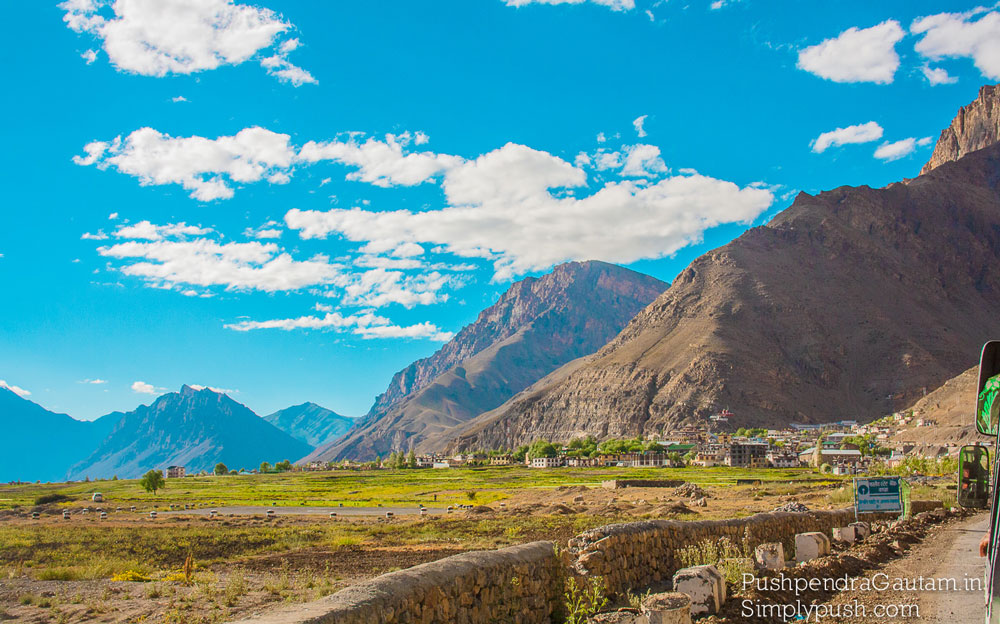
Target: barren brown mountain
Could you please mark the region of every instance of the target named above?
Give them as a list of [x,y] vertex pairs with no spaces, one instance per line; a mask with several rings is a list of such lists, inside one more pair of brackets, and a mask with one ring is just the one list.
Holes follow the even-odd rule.
[[502,404],[510,397],[570,360],[593,353],[618,333],[633,316],[662,293],[668,285],[654,278],[603,261],[562,264],[542,277],[524,279],[512,285],[495,304],[482,312],[476,321],[463,329],[433,356],[418,361],[395,375],[387,392],[379,397],[369,415],[342,438],[318,449],[302,461],[328,461],[341,458],[368,459],[394,451],[420,450],[422,439],[450,429]]
[[[950,162],[940,162],[920,177],[880,189],[843,187],[813,196],[804,193],[765,226],[753,228],[732,242],[695,260],[657,300],[636,316],[615,339],[591,357],[554,372],[497,409],[439,438],[435,444],[454,448],[507,447],[541,437],[564,440],[587,434],[606,436],[653,434],[698,422],[727,407],[737,414],[728,425],[774,426],[855,419],[866,421],[912,404],[926,387],[935,388],[966,369],[984,341],[1000,333],[1000,148],[996,143]],[[988,88],[964,111],[996,111],[1000,89]]]
[[[957,376],[949,380],[912,405],[913,420],[897,432],[893,437],[893,443],[905,445],[910,444],[916,445],[916,452],[920,454],[934,454],[947,446],[981,443],[986,439],[977,433],[974,418],[978,372],[978,366],[974,366]],[[974,359],[974,353],[969,359]]]
[[967,106],[961,108],[951,124],[943,130],[937,142],[931,157],[920,173],[926,173],[945,162],[951,162],[969,153],[997,143],[1000,138],[1000,85],[987,85],[982,87],[978,98]]

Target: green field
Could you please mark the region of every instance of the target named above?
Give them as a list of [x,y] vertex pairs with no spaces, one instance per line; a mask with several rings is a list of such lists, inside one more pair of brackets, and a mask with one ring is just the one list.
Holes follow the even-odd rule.
[[771,469],[699,468],[579,468],[533,469],[516,466],[510,467],[361,471],[292,472],[273,474],[190,477],[167,480],[167,486],[155,494],[144,492],[136,480],[105,480],[85,483],[0,485],[0,509],[31,506],[38,497],[49,494],[63,494],[73,499],[64,506],[89,503],[92,492],[102,492],[106,505],[135,506],[142,508],[164,507],[171,504],[297,506],[414,506],[421,503],[429,507],[471,503],[486,504],[507,498],[519,490],[579,485],[597,486],[606,479],[674,479],[715,486],[735,484],[738,479],[758,479],[768,484],[815,479],[837,484],[842,478],[819,474],[808,468],[777,470]]

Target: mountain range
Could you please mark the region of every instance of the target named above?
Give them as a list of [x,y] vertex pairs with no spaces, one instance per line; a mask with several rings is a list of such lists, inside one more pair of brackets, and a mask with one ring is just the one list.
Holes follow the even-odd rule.
[[368,459],[394,451],[423,450],[423,441],[442,434],[499,405],[524,388],[569,361],[588,355],[606,343],[640,310],[667,288],[664,282],[613,264],[592,261],[561,264],[544,276],[527,278],[513,284],[501,297],[432,356],[419,360],[395,375],[385,393],[379,396],[369,414],[342,438],[321,447],[304,460]]
[[0,423],[5,435],[5,453],[0,456],[0,481],[54,481],[139,476],[150,469],[162,469],[170,465],[184,465],[189,472],[211,471],[220,461],[230,469],[255,468],[263,461],[296,460],[311,452],[315,445],[314,440],[325,442],[343,434],[353,421],[313,403],[294,406],[262,418],[225,394],[207,388],[184,385],[180,391],[164,394],[148,406],[142,405],[130,412],[113,412],[94,421],[81,421],[49,411],[5,388],[0,387]]
[[600,437],[656,433],[702,422],[725,407],[735,412],[729,426],[777,426],[856,419],[866,421],[912,404],[925,387],[934,388],[965,370],[985,340],[1000,335],[1000,149],[1000,89],[987,86],[945,131],[924,174],[883,188],[843,187],[813,196],[803,193],[765,226],[752,228],[735,240],[696,259],[657,300],[640,312],[617,336],[595,354],[551,373],[501,406],[453,430],[435,444],[441,448],[509,447],[544,436],[561,441],[588,434]]

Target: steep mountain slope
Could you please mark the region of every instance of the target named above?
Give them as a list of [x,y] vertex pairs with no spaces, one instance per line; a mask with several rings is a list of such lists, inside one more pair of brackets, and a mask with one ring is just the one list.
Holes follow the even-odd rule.
[[[614,340],[573,371],[557,371],[497,410],[451,432],[453,447],[509,446],[543,436],[563,440],[588,433],[600,436],[648,434],[703,420],[726,406],[736,413],[729,426],[870,419],[914,403],[923,387],[935,387],[966,369],[985,340],[1000,334],[1000,147],[994,145],[937,166],[921,177],[882,189],[844,187],[814,196],[803,194],[766,226],[753,228],[734,241],[695,260],[654,303],[638,314]],[[997,98],[997,90],[983,90],[986,97]]]
[[[987,438],[979,435],[974,424],[974,410],[978,377],[978,366],[975,366],[946,382],[913,405],[914,421],[898,431],[892,439],[893,444],[917,444],[919,453],[923,448],[938,447],[949,444],[966,444],[983,443]],[[917,419],[933,420],[936,424],[929,426],[916,426]]]
[[310,402],[283,409],[263,417],[268,422],[288,434],[312,447],[316,447],[343,436],[354,424],[355,419],[337,414],[331,410]]
[[111,414],[94,421],[78,421],[67,415],[51,412],[5,388],[0,387],[0,430],[4,439],[3,451],[0,455],[0,483],[13,480],[32,481],[61,481],[69,467],[88,455],[110,431],[116,423],[116,414]]
[[657,279],[611,264],[593,261],[560,265],[543,277],[524,279],[512,285],[495,304],[482,312],[476,320],[431,357],[418,361],[396,375],[386,393],[380,396],[368,416],[342,439],[320,448],[307,459],[371,458],[396,450],[419,449],[422,439],[445,431],[499,405],[525,387],[566,362],[597,350],[619,331],[632,316],[660,294],[667,285]]
[[945,162],[951,162],[967,154],[994,144],[1000,141],[1000,85],[986,85],[981,88],[978,98],[968,105],[961,108],[951,124],[942,131],[930,160],[926,163],[921,172],[926,173]]
[[217,462],[224,462],[230,469],[255,468],[264,460],[272,462],[300,457],[309,452],[311,447],[281,431],[226,395],[207,388],[196,390],[186,385],[177,393],[168,393],[158,398],[149,406],[141,406],[123,416],[111,432],[91,454],[70,469],[68,479],[101,478],[117,475],[122,478],[138,477],[149,469],[161,469],[173,464],[185,466],[191,472],[212,469]]

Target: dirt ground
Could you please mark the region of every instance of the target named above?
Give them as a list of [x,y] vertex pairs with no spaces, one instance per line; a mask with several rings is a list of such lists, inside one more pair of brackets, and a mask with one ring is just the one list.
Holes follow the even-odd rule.
[[[288,516],[270,520],[260,517],[230,518],[170,517],[152,521],[143,517],[123,517],[100,522],[109,529],[162,523],[182,539],[186,529],[202,530],[208,523],[264,531],[272,527],[312,528],[334,524],[362,529],[363,538],[338,544],[308,545],[246,556],[224,551],[217,562],[197,568],[188,583],[178,579],[137,582],[98,580],[39,580],[36,571],[12,569],[0,582],[0,619],[27,622],[158,622],[181,623],[221,622],[258,613],[285,603],[309,601],[374,576],[478,548],[495,536],[495,546],[545,539],[563,544],[585,527],[644,518],[672,518],[688,520],[745,516],[795,501],[814,509],[844,506],[830,502],[830,485],[792,483],[728,487],[608,489],[582,486],[522,490],[502,503],[459,509],[448,515],[424,518],[331,518],[320,516]],[[34,521],[23,515],[4,514],[1,525],[64,522],[54,512]],[[482,528],[472,545],[465,536],[470,526]],[[398,536],[409,535],[405,544]]]

